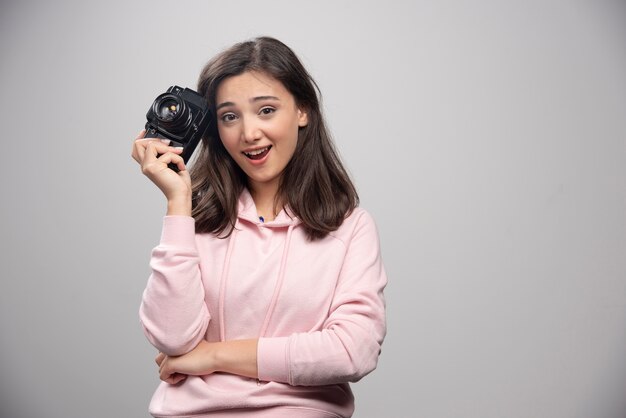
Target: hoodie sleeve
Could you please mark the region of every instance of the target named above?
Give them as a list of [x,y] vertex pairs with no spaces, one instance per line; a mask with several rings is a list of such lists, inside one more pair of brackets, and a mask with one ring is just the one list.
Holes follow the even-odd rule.
[[347,245],[347,251],[340,274],[328,317],[320,331],[308,333],[299,333],[286,337],[260,338],[257,353],[259,380],[280,382],[296,385],[312,386],[357,381],[375,369],[383,340],[386,332],[385,303],[383,293],[387,280],[380,254],[378,233],[373,219],[364,211],[359,211],[357,221]]
[[195,240],[195,222],[193,218],[182,216],[165,216],[160,243],[153,250],[150,264],[152,271],[143,294],[139,315],[147,340],[160,351],[168,355],[180,355],[191,351],[202,339],[207,329],[210,317],[204,298],[204,291],[199,268],[199,258]]

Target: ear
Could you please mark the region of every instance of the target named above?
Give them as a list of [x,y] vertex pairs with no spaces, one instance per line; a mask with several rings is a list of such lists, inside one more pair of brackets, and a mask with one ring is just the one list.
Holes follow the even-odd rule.
[[307,112],[299,108],[298,109],[298,126],[301,128],[307,126],[308,122],[308,117]]

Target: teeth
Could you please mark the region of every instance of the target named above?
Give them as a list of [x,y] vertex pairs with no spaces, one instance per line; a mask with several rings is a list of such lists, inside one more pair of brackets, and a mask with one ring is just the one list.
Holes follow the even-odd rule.
[[245,152],[246,155],[253,156],[258,155],[266,151],[269,147],[265,147],[265,148],[260,149],[248,152]]

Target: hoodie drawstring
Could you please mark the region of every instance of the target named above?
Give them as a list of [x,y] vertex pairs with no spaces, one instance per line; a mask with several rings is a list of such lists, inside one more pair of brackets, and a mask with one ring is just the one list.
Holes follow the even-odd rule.
[[[274,289],[271,301],[259,334],[259,338],[264,337],[268,327],[280,293],[284,279],[285,273],[285,269],[294,225],[289,225],[280,265],[278,276]],[[236,240],[237,228],[235,227],[230,238],[220,280],[220,284],[218,304],[219,318],[219,325],[220,341],[225,341],[224,306],[226,283],[229,275],[229,271],[234,244]]]
[[230,261],[235,240],[238,231],[235,225],[232,232],[227,249],[222,274],[220,278],[220,283],[218,304],[219,318],[219,325],[220,341],[225,341],[224,311],[224,304],[225,294],[226,280],[229,273]]
[[270,320],[276,305],[284,279],[286,262],[288,255],[292,232],[294,227],[293,225],[289,225],[286,239],[284,247],[279,270],[278,277],[271,300],[270,305],[266,314],[261,330],[259,334],[259,338],[264,337],[266,331],[269,325]]

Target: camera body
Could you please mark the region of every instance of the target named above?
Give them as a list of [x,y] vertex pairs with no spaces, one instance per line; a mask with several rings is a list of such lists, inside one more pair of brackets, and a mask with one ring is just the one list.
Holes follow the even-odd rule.
[[[209,125],[211,118],[208,102],[203,97],[193,90],[172,85],[167,91],[156,98],[147,113],[147,122],[145,126],[146,132],[144,137],[149,138],[170,139],[170,146],[177,147],[183,147],[182,158],[187,163]],[[175,164],[169,164],[170,168],[177,170]]]

